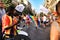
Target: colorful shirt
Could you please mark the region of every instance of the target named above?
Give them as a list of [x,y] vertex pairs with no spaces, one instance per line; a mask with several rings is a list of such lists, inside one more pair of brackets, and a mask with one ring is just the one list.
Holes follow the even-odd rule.
[[[4,29],[8,27],[9,27],[17,22],[17,18],[16,17],[12,18],[12,17],[7,15],[6,13],[2,18],[2,32],[5,31],[4,33],[9,35],[11,31],[11,29],[5,30]],[[14,32],[14,35],[16,35],[16,24],[13,28]]]

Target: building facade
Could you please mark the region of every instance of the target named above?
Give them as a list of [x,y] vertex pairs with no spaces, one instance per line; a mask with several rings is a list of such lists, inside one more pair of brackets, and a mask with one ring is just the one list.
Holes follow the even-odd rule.
[[23,3],[27,5],[28,5],[28,0],[23,0]]
[[17,3],[21,4],[19,3],[23,3],[27,5],[28,5],[28,0],[12,0],[12,3],[19,4]]
[[45,2],[44,6],[49,9],[50,12],[54,12],[56,8],[55,7],[59,0],[45,0]]

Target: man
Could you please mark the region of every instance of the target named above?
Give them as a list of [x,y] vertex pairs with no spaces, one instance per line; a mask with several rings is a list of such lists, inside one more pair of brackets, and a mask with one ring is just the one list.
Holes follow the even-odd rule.
[[54,20],[51,26],[50,35],[50,40],[60,40],[60,1],[59,1],[56,6],[57,18],[57,20]]
[[0,0],[0,40],[2,36],[2,17],[5,13],[5,9],[2,7],[4,7],[4,3]]
[[1,0],[0,2],[0,23],[1,21],[2,16],[5,14],[4,4]]
[[[4,35],[5,33],[5,37],[6,39],[11,38],[15,35],[16,35],[16,26],[13,24],[17,23],[18,18],[17,20],[16,16],[14,16],[15,7],[16,6],[12,5],[8,7],[8,10],[6,14],[4,16],[3,14],[2,21],[2,31]],[[14,26],[13,27],[13,25],[14,25]]]
[[46,16],[43,16],[43,26],[45,29],[46,25],[46,18],[47,20]]
[[[14,36],[16,36],[16,31],[17,31],[16,26],[19,23],[20,23],[21,17],[18,11],[17,11],[19,9],[20,6],[15,9],[15,5],[13,4],[8,7],[8,10],[7,13],[2,17],[2,31],[4,35],[3,35],[4,39],[6,39],[9,40],[9,38],[13,38]],[[18,9],[17,9],[18,8]],[[17,10],[16,9],[17,9]],[[20,11],[21,11],[21,10]]]

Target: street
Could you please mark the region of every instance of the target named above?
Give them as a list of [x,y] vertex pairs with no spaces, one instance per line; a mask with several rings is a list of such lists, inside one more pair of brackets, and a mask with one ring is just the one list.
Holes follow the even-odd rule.
[[31,40],[49,40],[50,31],[50,27],[46,27],[45,29],[41,27],[37,29],[35,28],[33,23],[28,27],[30,28],[26,29],[27,34],[28,33]]
[[[1,38],[3,39],[0,38],[2,40],[2,39],[6,40],[12,40],[10,39],[15,40],[15,39],[18,40],[22,40],[20,39],[27,40],[31,40],[29,39],[34,40],[57,40],[58,39],[59,40],[60,38],[60,13],[59,15],[60,11],[60,0],[50,0],[52,1],[48,0],[37,0],[39,1],[35,0],[0,0],[0,37],[3,37]],[[55,27],[54,29],[55,25],[57,25],[56,28]],[[57,21],[56,22],[56,23],[53,22]]]

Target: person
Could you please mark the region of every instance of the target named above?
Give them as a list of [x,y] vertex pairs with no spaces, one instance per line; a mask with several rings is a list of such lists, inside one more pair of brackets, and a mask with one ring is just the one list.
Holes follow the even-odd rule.
[[60,40],[60,1],[56,4],[56,8],[57,16],[57,20],[54,21],[51,25],[50,36],[50,40]]
[[45,29],[46,25],[46,18],[47,20],[46,16],[43,16],[43,26]]
[[40,28],[40,16],[38,16],[38,25]]
[[1,21],[2,16],[6,13],[4,8],[4,4],[1,0],[0,3],[0,23]]
[[[2,32],[4,36],[3,37],[6,39],[11,38],[16,35],[16,25],[13,24],[16,24],[18,20],[16,16],[14,16],[15,6],[12,5],[8,7],[8,12],[4,15],[2,17]],[[13,27],[13,25],[14,25],[14,26]],[[4,34],[5,34],[6,35],[4,35]]]
[[5,14],[4,3],[0,0],[0,40],[2,36],[2,16]]
[[26,15],[26,23],[29,28],[30,22],[30,20],[28,15]]
[[[20,32],[19,33],[17,32],[18,35],[15,36],[14,38],[14,40],[30,40],[29,36],[26,36],[26,32],[24,30],[20,30]],[[15,7],[15,9],[19,14],[22,17],[20,23],[24,17],[24,20],[26,20],[26,15],[23,16],[21,14],[23,13],[25,7],[24,4],[20,4]],[[23,26],[26,26],[23,24]],[[19,27],[21,27],[20,25]],[[27,35],[29,34],[27,33]],[[25,29],[23,28],[23,29]],[[19,18],[20,19],[20,18]],[[21,25],[21,24],[20,24]],[[19,29],[19,28],[18,28]],[[18,31],[18,30],[17,30]]]
[[34,18],[34,22],[36,26],[36,30],[38,27],[38,18],[36,17],[36,13],[33,17]]

